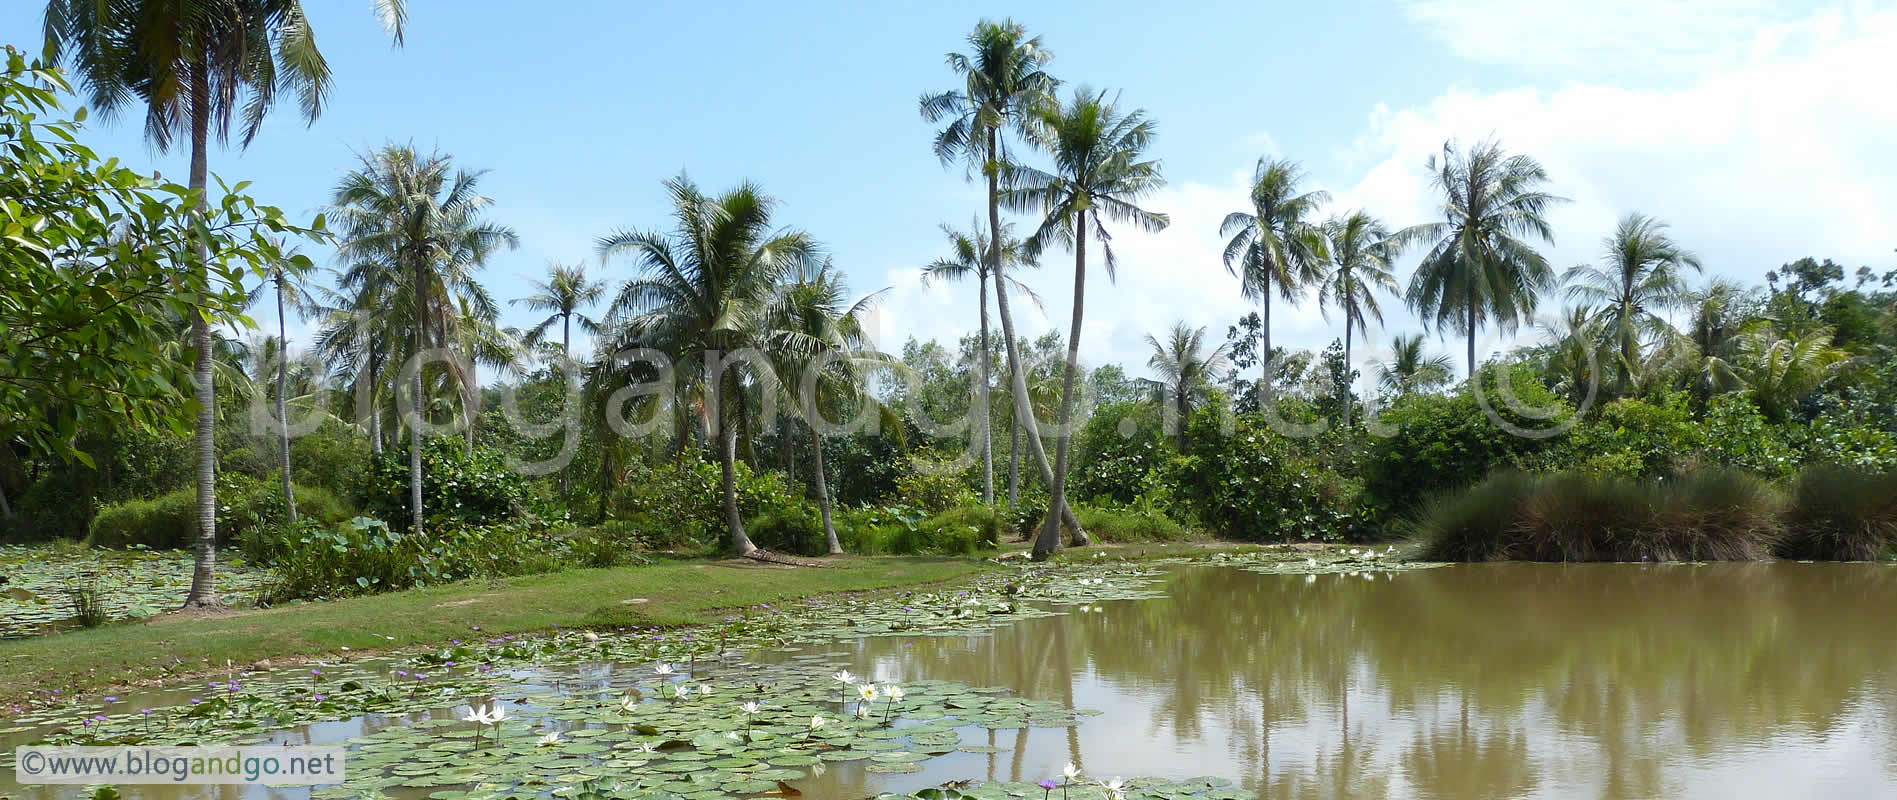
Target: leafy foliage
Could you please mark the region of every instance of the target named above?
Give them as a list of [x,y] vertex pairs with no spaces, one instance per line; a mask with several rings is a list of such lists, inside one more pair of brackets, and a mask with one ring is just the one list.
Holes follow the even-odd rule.
[[[458,437],[425,438],[422,456],[423,489],[430,525],[440,522],[477,524],[507,522],[522,515],[527,494],[522,476],[508,468],[501,453],[479,448],[470,452]],[[373,459],[361,479],[355,498],[363,512],[405,528],[411,527],[409,516],[409,466],[407,454],[388,451]]]

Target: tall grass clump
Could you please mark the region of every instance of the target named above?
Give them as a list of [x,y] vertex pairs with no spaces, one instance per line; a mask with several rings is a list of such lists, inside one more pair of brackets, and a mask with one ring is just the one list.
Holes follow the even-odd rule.
[[1767,482],[1737,471],[1707,470],[1661,482],[1576,474],[1532,476],[1514,472],[1500,473],[1463,493],[1436,500],[1412,526],[1414,534],[1424,542],[1421,557],[1433,560],[1462,561],[1517,560],[1559,562],[1586,561],[1640,561],[1758,560],[1768,557],[1781,538],[1783,499]]
[[1865,561],[1889,557],[1897,547],[1897,473],[1867,473],[1836,466],[1814,466],[1803,471],[1795,481],[1787,517],[1787,534],[1777,549],[1778,556],[1797,559]]
[[1187,528],[1159,511],[1140,508],[1104,508],[1077,506],[1074,512],[1084,528],[1099,541],[1109,543],[1164,542],[1191,539],[1192,533]]

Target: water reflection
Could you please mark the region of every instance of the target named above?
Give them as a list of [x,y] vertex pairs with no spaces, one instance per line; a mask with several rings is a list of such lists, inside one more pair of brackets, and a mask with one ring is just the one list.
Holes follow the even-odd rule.
[[1038,729],[965,739],[1010,748],[1008,753],[932,760],[923,774],[888,777],[838,769],[824,776],[813,796],[849,797],[967,777],[1030,781],[1056,773],[1070,759],[1094,775],[1229,776],[1268,798],[1563,798],[1896,796],[1897,638],[1887,612],[1897,605],[1897,569],[1871,565],[1786,563],[1711,565],[1478,565],[1378,576],[1269,576],[1224,569],[1184,569],[1168,580],[1166,600],[1106,603],[1103,611],[1030,621],[985,637],[864,640],[845,647],[853,668],[882,680],[929,676],[1004,687],[1107,712],[1077,729]]

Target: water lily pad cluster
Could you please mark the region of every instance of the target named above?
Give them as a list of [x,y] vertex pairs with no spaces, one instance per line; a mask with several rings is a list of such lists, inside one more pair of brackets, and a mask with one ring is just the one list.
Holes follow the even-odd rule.
[[[190,585],[193,566],[189,552],[171,551],[86,549],[65,545],[40,544],[36,545],[0,545],[0,573],[9,579],[0,589],[0,639],[42,634],[71,623],[74,612],[70,597],[75,588],[95,591],[109,618],[116,620],[140,618],[174,606]],[[219,562],[218,592],[228,603],[241,604],[255,597],[268,579],[268,572],[233,559]]]
[[1282,547],[1242,553],[1217,553],[1184,562],[1235,567],[1260,574],[1313,575],[1327,574],[1370,575],[1449,566],[1442,562],[1409,561],[1399,557],[1394,547],[1380,547],[1331,548],[1319,551]]
[[[1137,778],[1126,780],[1115,786],[1096,781],[1075,781],[1063,788],[1048,789],[1044,784],[1025,782],[963,782],[922,790],[909,795],[880,794],[873,800],[1017,800],[1024,798],[1066,797],[1074,800],[1254,800],[1255,793],[1241,789],[1228,780],[1216,777],[1201,777],[1180,781],[1170,781],[1152,778]],[[1053,784],[1060,788],[1061,781],[1054,779]]]

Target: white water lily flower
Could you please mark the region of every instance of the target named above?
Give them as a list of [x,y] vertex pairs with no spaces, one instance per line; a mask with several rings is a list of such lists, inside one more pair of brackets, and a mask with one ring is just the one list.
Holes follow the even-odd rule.
[[[735,731],[725,733],[726,738],[736,741],[740,741],[742,737]],[[647,752],[651,752],[649,749]]]
[[874,685],[867,683],[858,688],[859,695],[861,699],[867,701],[876,699],[877,695],[877,690]]
[[865,719],[869,719],[871,715],[871,712],[867,705],[859,704],[855,710],[855,714],[858,718]]
[[809,729],[813,731],[821,729],[827,722],[822,716],[813,716],[809,723]]
[[1317,567],[1318,563],[1315,558],[1307,558],[1307,567]]
[[832,675],[833,679],[846,685],[852,685],[857,681],[857,677],[846,670],[842,670]]
[[630,713],[636,710],[637,706],[637,699],[630,695],[623,697],[619,707],[624,713]]
[[538,741],[538,745],[544,747],[558,745],[561,741],[561,736],[559,732],[555,731],[542,735]]
[[1349,551],[1349,554],[1353,556],[1357,556],[1361,555],[1363,551],[1360,549],[1354,548]]
[[1074,763],[1070,762],[1063,767],[1063,775],[1066,780],[1071,781],[1080,776],[1081,772],[1079,768]]
[[691,695],[691,691],[690,687],[680,684],[675,687],[675,698],[681,700],[686,699]]
[[492,709],[489,719],[491,724],[498,724],[506,718],[506,709],[503,707],[497,707]]
[[700,684],[698,690],[700,695],[708,697],[713,693],[712,687],[707,684]]
[[466,716],[462,717],[462,721],[467,722],[472,722],[483,726],[491,724],[496,720],[488,713],[486,708],[476,709],[471,708],[470,712]]
[[589,643],[598,643],[600,640],[599,634],[589,631],[585,633],[583,638]]
[[886,684],[882,687],[882,691],[889,700],[895,701],[899,701],[903,699],[905,694],[904,690],[898,685]]
[[740,706],[740,710],[747,714],[754,714],[758,712],[761,707],[757,701],[753,700],[743,702]]
[[[656,752],[656,748],[655,745],[649,742],[641,742],[640,747],[641,751],[646,754],[651,754]],[[734,732],[733,734],[730,734],[731,738],[737,738]]]
[[674,669],[671,664],[663,663],[659,663],[655,668],[655,672],[661,676],[668,676],[674,674]]
[[1124,796],[1123,792],[1126,786],[1125,782],[1119,778],[1114,778],[1110,780],[1100,781],[1099,784],[1105,791],[1109,800],[1121,800]]

